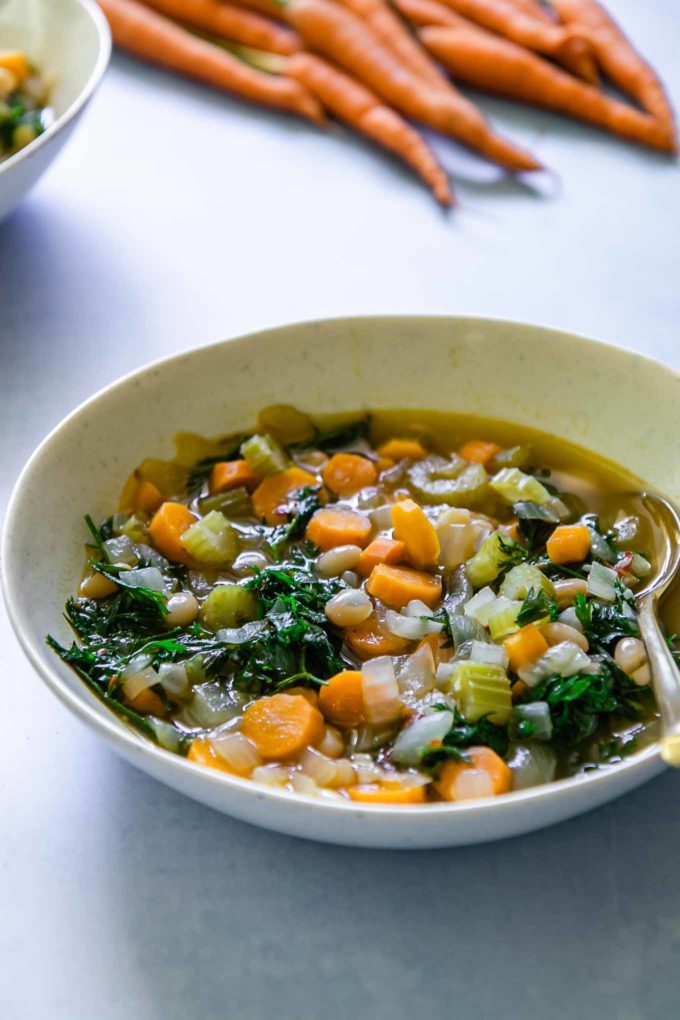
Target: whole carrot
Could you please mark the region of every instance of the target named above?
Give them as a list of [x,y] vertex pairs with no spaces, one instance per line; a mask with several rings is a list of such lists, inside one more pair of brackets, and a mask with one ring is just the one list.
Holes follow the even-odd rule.
[[449,84],[417,38],[409,29],[386,0],[341,0],[341,3],[367,22],[382,40],[415,76],[434,88],[448,88]]
[[459,27],[471,24],[467,20],[461,17],[439,0],[393,0],[396,8],[414,25],[420,27],[438,26],[442,27],[446,26]]
[[415,77],[393,54],[367,24],[347,9],[329,0],[290,0],[286,7],[288,19],[299,32],[307,46],[338,64],[403,114],[461,141],[491,160],[513,171],[540,169],[540,165],[534,158],[512,144],[496,136],[475,106],[455,92],[431,88]]
[[446,174],[421,136],[404,119],[364,86],[324,60],[311,54],[301,52],[290,57],[285,64],[286,72],[302,84],[321,101],[324,107],[340,119],[398,156],[422,178],[442,205],[451,206],[452,194]]
[[237,5],[257,12],[278,20],[285,21],[283,0],[233,0]]
[[101,7],[109,22],[115,43],[140,57],[266,106],[287,110],[317,123],[323,122],[323,113],[317,100],[300,84],[290,79],[274,77],[258,71],[232,56],[220,47],[202,40],[134,0],[99,0]]
[[597,58],[603,70],[616,85],[638,102],[641,106],[667,126],[675,143],[675,120],[672,107],[661,82],[655,72],[636,50],[602,5],[594,0],[552,0],[554,7],[564,22],[590,31],[595,46]]
[[288,55],[300,49],[300,40],[291,29],[251,11],[217,0],[142,0],[145,4],[167,16],[214,35],[248,46],[284,55]]
[[667,129],[655,119],[608,96],[591,86],[575,79],[538,56],[507,40],[477,28],[431,27],[420,29],[420,36],[427,48],[460,79],[478,88],[525,101],[561,112],[603,128],[624,138],[666,151],[671,149]]
[[513,0],[514,5],[520,8],[527,14],[545,22],[554,24],[558,22],[558,18],[549,5],[547,6],[539,0]]
[[580,29],[548,24],[532,16],[513,4],[513,0],[442,0],[458,13],[472,21],[531,50],[549,56],[586,80],[592,81],[595,73],[592,57],[592,44]]

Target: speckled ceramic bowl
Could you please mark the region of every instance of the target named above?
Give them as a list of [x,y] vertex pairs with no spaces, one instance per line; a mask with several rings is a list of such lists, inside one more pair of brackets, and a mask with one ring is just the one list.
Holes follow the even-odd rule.
[[108,64],[111,48],[110,32],[102,12],[93,0],[0,0],[0,49],[21,49],[46,78],[54,82],[49,102],[55,114],[54,123],[39,138],[0,164],[0,221],[15,208],[60,152],[97,87]]
[[70,637],[60,612],[82,569],[82,515],[106,516],[131,468],[145,456],[170,457],[172,433],[182,428],[209,435],[251,426],[260,407],[277,402],[291,402],[312,413],[401,408],[448,410],[503,418],[560,435],[614,460],[680,501],[680,465],[675,444],[667,441],[680,425],[680,377],[663,366],[623,350],[538,327],[482,319],[394,317],[323,321],[275,329],[196,350],[148,367],[107,388],[71,414],[39,447],[20,476],[10,505],[3,540],[3,569],[7,605],[19,639],[39,675],[64,703],[129,761],[176,789],[223,812],[272,829],[317,840],[372,847],[437,847],[491,840],[532,830],[596,807],[649,779],[663,768],[655,745],[610,770],[480,802],[403,807],[361,806],[287,793],[206,769],[157,748],[110,713],[44,644],[45,633]]

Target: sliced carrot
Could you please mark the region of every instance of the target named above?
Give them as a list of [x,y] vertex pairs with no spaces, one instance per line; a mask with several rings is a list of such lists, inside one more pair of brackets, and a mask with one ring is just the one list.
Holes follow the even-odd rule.
[[373,569],[366,586],[367,592],[391,608],[400,609],[412,600],[420,600],[433,609],[441,598],[442,585],[439,577],[405,567],[390,566],[386,564],[380,564]]
[[387,787],[377,784],[363,784],[348,788],[346,792],[353,801],[364,803],[401,804],[418,804],[425,803],[427,799],[427,789],[426,785],[412,786]]
[[486,469],[493,459],[502,449],[498,444],[482,440],[470,440],[464,444],[458,451],[459,455],[468,461],[482,464]]
[[149,525],[148,530],[151,541],[155,548],[168,559],[175,562],[190,564],[191,560],[187,551],[180,540],[185,531],[195,523],[197,518],[184,504],[170,501],[163,503],[156,512]]
[[556,527],[546,543],[547,554],[552,562],[558,564],[583,561],[588,555],[590,548],[590,530],[584,525],[578,525],[572,526],[565,525]]
[[163,501],[162,495],[158,488],[151,482],[147,480],[142,480],[139,484],[135,495],[134,504],[134,509],[148,513],[152,513],[156,511]]
[[398,502],[392,506],[391,514],[395,539],[404,542],[408,559],[418,568],[434,568],[437,564],[440,551],[440,545],[436,530],[420,506],[413,500],[409,498]]
[[264,519],[268,525],[272,526],[286,522],[288,516],[283,508],[290,494],[299,489],[319,485],[317,478],[308,472],[296,466],[293,466],[263,479],[253,493],[253,504],[256,516],[260,519]]
[[222,461],[215,464],[212,469],[209,481],[209,490],[211,494],[217,494],[237,488],[244,487],[251,490],[259,484],[260,480],[250,467],[248,461],[241,459],[232,461]]
[[378,537],[371,542],[362,552],[357,562],[356,567],[357,572],[364,576],[369,576],[374,567],[380,563],[394,564],[399,562],[404,558],[406,547],[403,541],[382,537]]
[[187,758],[191,761],[202,766],[213,768],[234,775],[224,760],[220,757],[206,738],[195,738],[191,743]]
[[505,525],[501,525],[498,530],[513,540],[517,542],[520,536],[519,529],[519,523],[517,519],[513,519]]
[[0,50],[0,67],[11,72],[16,78],[20,84],[28,77],[30,70],[28,63],[24,54],[19,51]]
[[298,686],[286,689],[285,693],[292,696],[295,695],[303,697],[313,706],[317,707],[319,701],[319,697],[317,691],[311,688],[306,688]]
[[511,670],[516,671],[523,666],[535,661],[548,650],[548,644],[538,628],[533,623],[529,623],[503,641],[503,646],[509,657]]
[[135,711],[143,715],[151,715],[162,717],[167,713],[165,707],[159,696],[150,688],[146,688],[131,699],[124,695],[124,703]]
[[303,696],[282,693],[260,699],[248,706],[243,714],[242,733],[252,741],[263,758],[271,760],[285,760],[295,758],[308,746],[313,746],[322,739],[324,731],[324,719],[320,711]]
[[363,692],[362,675],[360,671],[348,670],[339,673],[329,679],[326,685],[322,687],[319,693],[319,707],[328,722],[343,728],[351,728],[360,725],[364,720]]
[[368,619],[359,624],[345,629],[345,638],[351,650],[362,659],[367,659],[377,656],[385,655],[394,656],[403,654],[410,648],[410,643],[407,639],[393,635],[375,615],[371,615]]
[[416,461],[424,459],[427,455],[427,451],[424,447],[418,440],[407,438],[392,438],[379,446],[377,450],[378,454],[382,457],[389,458],[396,462],[407,459]]
[[528,685],[522,680],[518,680],[512,685],[511,690],[513,703],[517,703],[520,699],[524,692],[524,691],[528,689]]
[[470,763],[451,760],[445,763],[436,782],[436,788],[442,799],[449,801],[459,801],[499,795],[510,791],[512,784],[512,772],[506,764],[491,748],[484,746],[473,746],[464,749],[465,756],[470,759]]
[[363,548],[368,542],[371,532],[371,522],[366,515],[351,510],[329,507],[316,512],[307,526],[306,535],[307,539],[320,549],[327,550],[340,545],[357,545]]
[[364,457],[349,453],[339,453],[332,456],[325,465],[322,472],[322,476],[325,484],[335,494],[341,496],[351,496],[363,488],[375,484],[377,473],[374,463]]

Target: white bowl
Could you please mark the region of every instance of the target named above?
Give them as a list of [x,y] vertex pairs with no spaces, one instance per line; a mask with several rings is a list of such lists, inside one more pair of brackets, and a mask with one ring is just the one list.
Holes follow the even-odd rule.
[[98,6],[90,0],[0,0],[0,48],[22,50],[40,72],[55,83],[50,96],[50,105],[55,111],[55,122],[32,143],[0,164],[0,221],[13,211],[59,153],[70,136],[85,107],[98,85],[109,61],[112,46],[107,22]]
[[680,461],[672,437],[679,427],[680,377],[666,367],[626,351],[543,328],[482,319],[394,317],[323,321],[274,329],[196,350],[152,365],[113,384],[76,410],[42,442],[22,473],[10,503],[3,540],[3,570],[7,606],[21,644],[41,677],[64,703],[129,761],[176,789],[223,812],[275,830],[324,841],[371,847],[437,847],[486,841],[529,831],[589,810],[639,785],[663,769],[656,745],[647,748],[612,769],[480,802],[402,807],[338,803],[267,788],[201,767],[156,747],[113,715],[45,645],[46,633],[71,640],[60,612],[82,569],[83,514],[106,517],[132,467],[146,456],[171,457],[173,432],[182,429],[213,435],[253,426],[258,410],[271,403],[290,402],[313,414],[374,408],[450,410],[507,419],[559,435],[616,461],[678,501],[680,497]]

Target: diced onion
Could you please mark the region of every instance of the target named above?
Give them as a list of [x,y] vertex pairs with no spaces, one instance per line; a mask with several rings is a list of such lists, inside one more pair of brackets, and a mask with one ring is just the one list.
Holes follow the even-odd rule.
[[475,661],[502,666],[506,670],[509,663],[509,657],[505,649],[500,645],[473,640],[471,644],[469,659]]
[[436,670],[436,680],[437,686],[444,690],[449,688],[455,669],[455,662],[450,662],[448,663],[439,663]]
[[425,644],[404,660],[398,673],[398,685],[400,691],[421,697],[433,690],[436,683],[436,674],[433,654],[429,644]]
[[423,637],[426,632],[421,621],[412,617],[405,616],[392,610],[388,610],[385,616],[385,627],[394,635],[410,640],[417,640]]
[[513,710],[510,722],[511,733],[521,736],[520,724],[525,722],[531,724],[533,732],[525,735],[532,739],[548,741],[552,738],[553,725],[549,706],[547,702],[538,701],[532,703],[516,706]]
[[318,787],[337,789],[352,785],[355,781],[355,774],[353,766],[347,759],[334,760],[314,749],[308,748],[303,754],[300,760],[301,770],[314,781]]
[[147,722],[152,728],[159,746],[166,750],[178,753],[180,749],[180,732],[171,724],[152,716],[147,716]]
[[238,628],[222,628],[216,632],[216,637],[221,641],[227,644],[238,645],[249,641],[266,629],[268,625],[264,619],[257,621],[251,621]]
[[130,700],[134,700],[140,693],[158,683],[158,675],[152,667],[149,666],[144,669],[131,675],[124,680],[123,687],[125,694]]
[[616,571],[597,562],[594,562],[588,575],[587,589],[589,594],[593,596],[613,603],[616,599],[616,583],[618,579]]
[[271,786],[285,786],[289,780],[289,769],[283,766],[275,765],[257,766],[253,771],[251,779],[260,783]]
[[159,666],[158,673],[158,681],[170,697],[174,700],[181,699],[187,696],[191,689],[191,684],[187,675],[186,666],[182,663],[164,663]]
[[478,529],[470,524],[455,523],[437,524],[437,535],[439,539],[440,547],[439,561],[444,568],[448,570],[456,568],[465,562],[474,554],[478,535]]
[[483,588],[467,602],[463,608],[463,612],[465,616],[470,617],[484,626],[488,624],[489,617],[493,614],[497,600],[495,594],[489,586]]
[[555,776],[556,762],[554,751],[544,744],[537,743],[529,745],[515,745],[507,762],[513,774],[513,790],[520,790],[552,782]]
[[362,679],[364,711],[367,722],[373,726],[377,726],[394,722],[401,713],[401,702],[393,663],[391,658],[387,656],[380,656],[365,662],[362,667]]
[[242,734],[237,732],[222,735],[210,737],[210,744],[216,752],[225,762],[231,771],[240,776],[249,776],[255,768],[262,764],[262,760],[254,744]]
[[369,518],[374,529],[379,532],[388,530],[392,528],[391,505],[385,505],[377,508],[369,512]]
[[132,542],[127,536],[121,536],[107,540],[103,543],[107,558],[112,563],[124,563],[132,566],[138,562],[138,557]]
[[415,599],[409,602],[403,610],[404,615],[412,617],[429,617],[433,616],[433,610],[420,600]]
[[124,681],[146,669],[152,662],[152,655],[143,652],[133,657],[120,673],[120,678]]
[[534,664],[518,669],[518,674],[521,680],[533,687],[543,679],[555,673],[565,677],[571,676],[590,666],[590,660],[587,654],[572,641],[564,641],[548,649]]
[[157,567],[147,567],[129,570],[125,572],[123,579],[126,585],[143,588],[162,593],[165,589],[165,582],[163,576]]
[[435,711],[421,717],[404,728],[397,737],[394,743],[392,753],[392,760],[399,765],[415,767],[419,765],[423,753],[429,747],[440,743],[453,725],[454,717],[451,711]]

